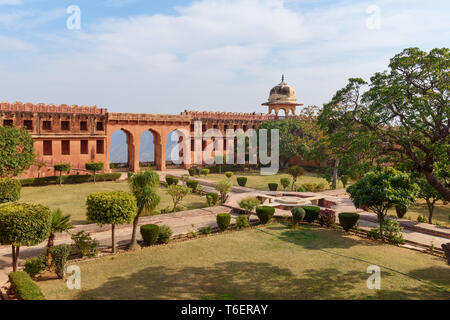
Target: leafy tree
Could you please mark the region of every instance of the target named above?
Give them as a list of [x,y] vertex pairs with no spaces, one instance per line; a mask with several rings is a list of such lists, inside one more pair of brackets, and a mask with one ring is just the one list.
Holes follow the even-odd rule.
[[56,209],[51,212],[50,232],[47,243],[47,250],[46,254],[47,258],[47,266],[50,266],[50,257],[51,257],[50,253],[51,249],[54,245],[55,234],[58,232],[65,232],[73,228],[70,222],[70,214],[64,215],[60,209]]
[[392,168],[386,168],[376,171],[370,171],[354,184],[347,188],[347,192],[357,208],[362,206],[368,208],[372,211],[377,214],[381,238],[383,236],[383,226],[388,210],[395,205],[409,206],[414,201],[418,191],[418,186],[412,180],[408,174]]
[[191,193],[192,190],[188,187],[183,185],[170,185],[167,190],[167,195],[168,193],[171,197],[173,201],[173,212],[175,212],[178,205],[187,195]]
[[37,162],[36,165],[38,169],[38,170],[37,174],[38,172],[37,178],[39,179],[40,177],[41,169],[46,166],[46,163],[44,162]]
[[390,162],[409,160],[413,162],[414,170],[423,174],[427,180],[446,200],[450,200],[450,189],[445,180],[438,177],[435,164],[440,163],[445,168],[450,167],[450,109],[448,95],[450,84],[449,77],[450,53],[448,48],[434,49],[427,53],[417,48],[408,48],[391,59],[389,66],[390,70],[375,74],[368,83],[360,78],[352,78],[346,87],[338,91],[330,102],[324,106],[323,117],[335,122],[339,128],[349,128],[343,132],[352,133],[352,145],[354,140],[361,142],[364,136],[368,137],[376,146],[378,153],[388,158]]
[[63,163],[59,163],[54,165],[54,169],[55,171],[59,171],[60,173],[59,178],[59,182],[61,186],[62,184],[62,172],[70,172],[71,168],[71,165],[69,164]]
[[51,215],[50,210],[47,206],[36,204],[16,203],[18,202],[0,206],[0,244],[5,245],[11,245],[12,249],[12,260],[13,272],[17,271],[17,263],[21,246],[33,246],[45,241],[49,234],[50,230],[50,223]]
[[418,185],[419,185],[420,190],[419,188],[418,198],[424,199],[426,202],[429,214],[428,219],[428,221],[431,225],[432,221],[435,203],[439,200],[443,199],[442,195],[434,188],[433,188],[425,178],[421,178],[416,180]]
[[19,200],[20,199],[21,191],[22,186],[19,180],[10,178],[0,178],[0,204],[8,202],[14,202]]
[[157,194],[156,189],[159,184],[159,175],[155,171],[151,170],[146,170],[146,171],[137,173],[130,178],[129,183],[130,188],[136,199],[137,203],[137,213],[133,220],[133,224],[132,235],[129,249],[133,249],[137,247],[136,234],[140,216],[144,213],[149,214],[157,207],[161,200],[159,195]]
[[288,172],[292,177],[292,191],[294,191],[295,184],[297,180],[297,178],[304,175],[305,173],[305,171],[303,167],[299,166],[293,166],[289,168],[288,167]]
[[232,191],[232,185],[230,181],[229,180],[225,180],[217,183],[216,188],[216,190],[220,193],[221,197],[221,203],[224,203],[226,199],[228,193]]
[[121,191],[112,191],[108,192],[98,192],[89,194],[86,201],[87,209],[87,220],[99,224],[112,224],[112,253],[115,253],[115,226],[118,224],[130,223],[136,214],[137,210],[136,199],[133,194]]
[[7,126],[0,126],[0,177],[15,177],[30,167],[35,162],[35,155],[33,146],[34,142],[30,134],[23,128],[19,129],[15,127]]
[[94,185],[96,182],[96,172],[99,171],[104,170],[104,163],[102,162],[88,162],[85,164],[86,170],[93,171],[94,177]]
[[251,215],[253,210],[258,206],[260,205],[260,201],[256,198],[254,197],[250,197],[240,201],[239,204],[240,208],[245,209],[248,216],[248,220],[249,219]]

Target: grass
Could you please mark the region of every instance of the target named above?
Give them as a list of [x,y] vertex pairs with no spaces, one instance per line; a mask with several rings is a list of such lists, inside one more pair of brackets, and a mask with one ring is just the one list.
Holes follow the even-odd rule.
[[[231,180],[234,186],[238,186],[237,177],[247,177],[248,179],[246,187],[252,188],[260,190],[268,190],[268,183],[278,183],[278,190],[282,190],[282,187],[280,183],[280,178],[289,178],[292,182],[292,177],[286,173],[279,173],[275,175],[267,176],[261,176],[259,172],[235,172],[231,178]],[[326,179],[319,177],[314,173],[308,172],[303,176],[297,179],[295,191],[296,191],[299,185],[306,183],[324,183],[327,189],[331,189]],[[201,178],[216,181],[221,181],[227,179],[224,174],[210,174],[205,177],[201,175]],[[339,180],[338,188],[343,188],[342,184]],[[292,187],[288,187],[289,192]]]
[[[86,224],[86,209],[85,202],[88,195],[93,192],[108,191],[129,191],[129,189],[127,181],[118,181],[116,182],[99,182],[95,184],[91,183],[65,185],[61,186],[57,185],[38,187],[27,187],[22,189],[22,193],[20,201],[25,202],[44,204],[52,208],[60,208],[65,214],[71,214],[71,221],[75,224]],[[195,194],[190,194],[183,200],[182,204],[188,209],[192,209],[201,208],[206,206],[206,202],[205,198]],[[159,187],[158,192],[162,200],[156,210],[160,210],[168,207],[172,208],[172,200],[170,196],[165,193],[165,188]]]
[[[450,227],[450,205],[444,205],[442,201],[438,201],[435,205],[433,216],[433,223],[438,224],[445,227]],[[424,216],[428,219],[429,212],[425,200],[418,199],[414,205],[408,208],[408,210],[404,218],[416,221],[418,216]],[[395,207],[394,209],[389,210],[388,214],[391,215],[396,216]]]
[[[450,299],[450,269],[444,259],[395,246],[373,242],[345,235],[340,232],[305,225],[292,230],[279,223],[267,226],[239,231],[227,232],[223,234],[160,246],[149,247],[142,250],[75,263],[81,268],[81,290],[68,290],[63,280],[47,280],[38,282],[47,299]],[[368,277],[367,268],[372,265],[381,267],[381,290],[368,290],[366,283]]]

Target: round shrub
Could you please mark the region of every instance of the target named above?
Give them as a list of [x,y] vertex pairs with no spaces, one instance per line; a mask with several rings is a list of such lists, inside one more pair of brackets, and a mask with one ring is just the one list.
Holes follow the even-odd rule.
[[273,207],[267,206],[260,206],[256,208],[256,214],[262,224],[266,224],[267,223],[273,218],[275,210]]
[[24,265],[24,271],[30,275],[30,277],[34,277],[42,272],[46,269],[46,256],[42,254],[37,257],[31,257],[26,259]]
[[201,173],[202,175],[206,176],[210,173],[210,169],[205,169],[207,168],[203,169],[202,168]]
[[268,186],[270,191],[277,191],[278,187],[278,184],[276,183],[269,183]]
[[401,219],[402,218],[404,217],[408,209],[407,206],[401,205],[397,205],[395,206],[397,217]]
[[219,199],[219,194],[214,192],[211,192],[206,194],[206,199],[208,206],[214,206],[218,203]]
[[199,183],[197,181],[193,180],[187,180],[186,183],[187,187],[191,188],[193,193],[194,192],[197,190]]
[[309,223],[311,223],[318,219],[318,216],[320,211],[320,207],[314,206],[304,206],[303,208],[305,212],[305,220]]
[[65,266],[68,258],[71,252],[71,246],[67,244],[59,244],[61,245],[54,246],[50,248],[50,252],[52,260],[52,265],[55,269],[55,271],[59,278],[64,278],[65,270]]
[[344,228],[345,231],[349,231],[350,229],[354,227],[359,219],[360,215],[356,213],[350,212],[343,212],[338,215],[340,225]]
[[173,185],[177,185],[179,181],[179,179],[173,176],[166,176],[165,179],[168,185],[168,186]]
[[194,176],[196,172],[195,170],[196,169],[192,167],[188,169],[189,174],[190,176]]
[[20,181],[16,179],[6,178],[0,178],[0,203],[13,202],[17,201],[20,199],[21,187],[21,183]]
[[217,224],[218,226],[221,231],[225,231],[229,226],[231,222],[231,215],[227,213],[221,213],[223,214],[218,214],[216,217]]
[[249,222],[247,216],[243,215],[236,217],[236,229],[239,230],[249,227]]
[[304,220],[305,214],[306,214],[304,209],[300,207],[294,207],[291,211],[293,218],[294,223],[296,223],[296,224]]
[[291,180],[290,179],[285,177],[286,178],[280,178],[280,183],[284,190],[286,190],[289,186],[291,184]]
[[225,175],[227,178],[231,178],[233,176],[233,172],[230,171],[226,171],[228,172],[225,172]]
[[156,243],[158,239],[159,235],[160,228],[158,225],[152,224],[145,224],[147,225],[142,225],[140,228],[140,232],[143,239],[146,245],[152,245]]
[[169,242],[173,233],[170,227],[166,225],[163,225],[159,227],[158,242],[159,243],[165,244]]
[[239,186],[244,187],[245,187],[246,184],[248,179],[246,178],[248,177],[237,177],[237,181]]
[[329,209],[325,209],[320,211],[318,217],[318,221],[321,226],[324,226],[330,228],[335,224],[336,216],[334,211]]

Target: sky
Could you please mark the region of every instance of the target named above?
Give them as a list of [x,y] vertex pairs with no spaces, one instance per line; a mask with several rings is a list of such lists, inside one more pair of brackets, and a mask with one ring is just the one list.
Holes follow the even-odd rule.
[[[375,73],[387,69],[390,58],[408,47],[417,47],[427,51],[436,47],[450,47],[450,0],[385,0],[361,1],[339,0],[202,0],[196,1],[158,0],[60,0],[56,1],[36,0],[0,0],[0,101],[88,105],[106,108],[112,112],[159,113],[177,114],[185,110],[198,110],[248,112],[267,112],[261,104],[267,100],[270,89],[280,82],[282,73],[295,90],[300,104],[320,106],[330,100],[335,92],[347,84],[348,77],[368,78]],[[80,25],[77,29],[77,11],[67,9],[79,8]]]

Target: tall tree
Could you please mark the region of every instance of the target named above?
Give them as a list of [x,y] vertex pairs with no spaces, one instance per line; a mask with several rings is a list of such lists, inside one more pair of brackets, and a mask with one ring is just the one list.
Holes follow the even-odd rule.
[[27,169],[33,164],[34,164],[35,156],[33,145],[33,140],[30,134],[23,128],[19,129],[15,127],[7,126],[0,126],[0,177],[15,177]]
[[392,58],[389,65],[390,70],[375,74],[368,83],[358,77],[350,79],[348,85],[336,93],[330,103],[324,105],[323,118],[333,119],[336,127],[349,129],[353,139],[360,142],[364,134],[375,143],[381,154],[399,159],[408,159],[413,162],[415,170],[423,174],[427,180],[445,199],[450,201],[450,189],[443,180],[438,177],[435,171],[435,164],[440,161],[444,167],[450,167],[450,108],[449,104],[450,74],[450,54],[448,48],[434,49],[427,53],[415,48],[409,48]]

